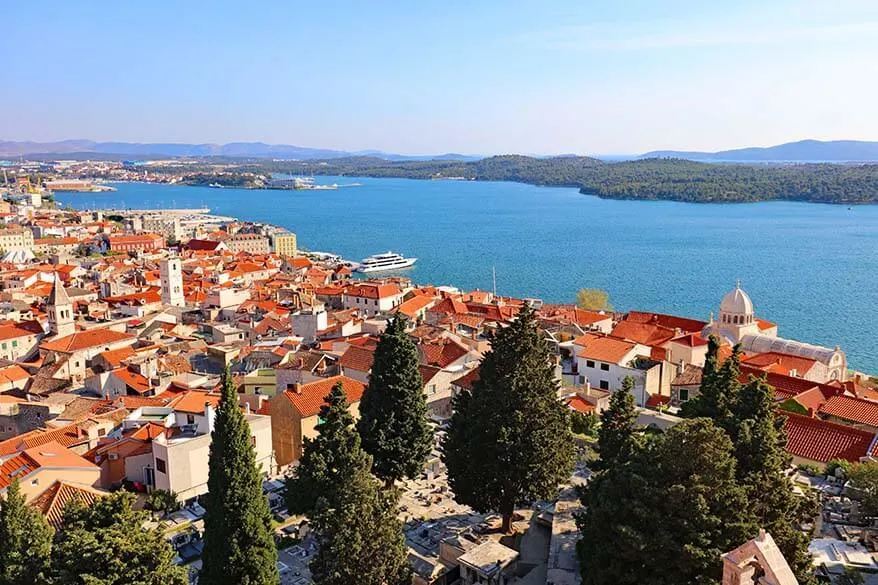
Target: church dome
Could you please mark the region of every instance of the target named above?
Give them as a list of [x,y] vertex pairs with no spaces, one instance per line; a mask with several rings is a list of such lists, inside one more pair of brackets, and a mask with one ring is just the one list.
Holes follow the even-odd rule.
[[740,283],[738,283],[735,288],[724,296],[720,305],[720,313],[739,315],[753,315],[754,311],[753,304],[749,296],[744,290],[740,288]]

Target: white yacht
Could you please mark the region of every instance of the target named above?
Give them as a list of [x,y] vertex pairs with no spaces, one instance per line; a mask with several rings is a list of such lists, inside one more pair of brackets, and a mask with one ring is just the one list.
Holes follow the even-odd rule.
[[357,271],[364,273],[383,271],[397,270],[410,267],[416,262],[417,258],[406,258],[396,253],[390,252],[381,254],[377,254],[362,260],[362,261]]

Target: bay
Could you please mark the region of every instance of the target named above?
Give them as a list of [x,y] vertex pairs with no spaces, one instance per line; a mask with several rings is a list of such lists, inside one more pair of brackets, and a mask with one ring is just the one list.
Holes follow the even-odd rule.
[[778,323],[780,336],[846,350],[851,367],[878,373],[875,333],[878,322],[878,206],[848,206],[785,202],[741,204],[705,204],[606,200],[579,194],[576,189],[539,187],[514,183],[330,177],[318,177],[317,183],[360,184],[335,190],[289,191],[222,189],[140,183],[116,183],[117,193],[58,194],[60,202],[78,208],[156,208],[209,206],[214,213],[276,224],[297,233],[300,247],[337,253],[351,260],[390,250],[420,259],[408,274],[418,284],[448,284],[467,289],[492,287],[492,267],[496,268],[498,294],[540,298],[548,302],[572,302],[581,286],[607,289],[616,310],[640,309],[707,319],[738,278],[751,297],[759,317]]

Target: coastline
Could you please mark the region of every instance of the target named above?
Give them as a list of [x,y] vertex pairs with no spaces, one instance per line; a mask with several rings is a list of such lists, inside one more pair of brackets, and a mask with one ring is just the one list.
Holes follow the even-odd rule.
[[[713,199],[697,200],[683,198],[648,196],[642,197],[618,196],[596,193],[577,184],[549,184],[515,180],[471,179],[435,179],[419,177],[395,176],[383,176],[363,174],[350,174],[322,173],[316,172],[313,176],[373,179],[383,179],[432,182],[437,181],[448,182],[511,183],[541,188],[576,189],[582,195],[610,201],[624,201],[656,203],[661,202],[691,204],[700,206],[719,205],[739,205],[781,202],[789,202],[837,206],[869,206],[878,205],[878,201],[825,201],[801,198],[778,198],[717,200]],[[181,182],[174,183],[157,181],[115,180],[106,183],[154,184],[179,187],[190,187],[211,188],[206,184]],[[295,189],[284,189],[261,186],[242,186],[224,185],[220,188],[253,191],[302,191]]]

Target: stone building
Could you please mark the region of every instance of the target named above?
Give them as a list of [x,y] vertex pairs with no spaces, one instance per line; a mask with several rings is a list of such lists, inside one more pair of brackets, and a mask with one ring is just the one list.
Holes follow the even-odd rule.
[[706,338],[710,335],[716,335],[733,345],[740,344],[743,352],[750,354],[775,353],[805,358],[817,361],[825,367],[825,377],[829,380],[845,381],[847,376],[847,365],[845,353],[838,347],[832,349],[778,337],[776,325],[756,317],[753,303],[750,297],[741,287],[739,281],[734,289],[724,296],[719,306],[719,318],[715,320],[712,315],[709,322],[702,332],[702,337]]

